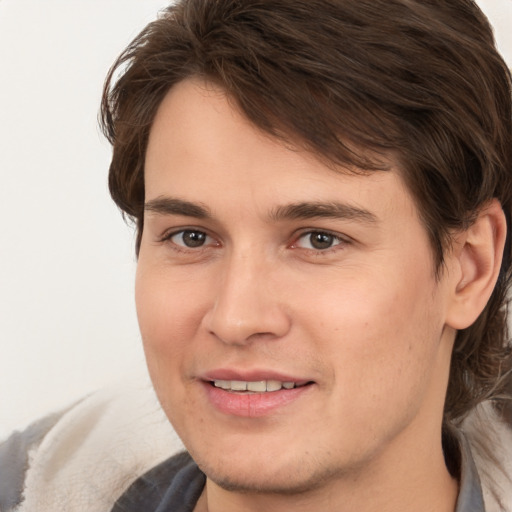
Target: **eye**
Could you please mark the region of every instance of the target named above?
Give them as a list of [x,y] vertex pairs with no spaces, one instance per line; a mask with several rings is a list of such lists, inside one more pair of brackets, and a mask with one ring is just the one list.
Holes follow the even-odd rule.
[[311,231],[300,236],[294,244],[295,247],[320,251],[329,249],[344,242],[340,237],[330,233],[321,231]]
[[212,243],[213,240],[210,236],[203,232],[198,230],[181,230],[183,231],[176,232],[165,238],[173,243],[179,246],[189,248],[196,248],[203,247],[204,245]]

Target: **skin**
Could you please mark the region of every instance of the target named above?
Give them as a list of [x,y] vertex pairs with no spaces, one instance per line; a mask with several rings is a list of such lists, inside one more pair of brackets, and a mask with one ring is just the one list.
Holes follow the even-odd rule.
[[[441,446],[441,421],[455,330],[466,324],[486,302],[460,298],[466,284],[484,274],[470,252],[465,250],[469,234],[454,244],[439,280],[435,277],[431,247],[412,198],[392,162],[392,171],[360,175],[328,168],[313,155],[265,136],[249,123],[218,88],[190,78],[173,87],[160,106],[151,131],[145,164],[146,212],[136,280],[136,304],[149,371],[162,406],[186,446],[207,477],[207,485],[196,510],[215,512],[263,510],[325,511],[454,510],[458,486],[445,467]],[[311,382],[296,398],[260,416],[238,416],[218,410],[205,391],[204,376],[221,368],[255,373],[276,372]],[[319,216],[318,204],[329,205],[338,204],[336,215]],[[294,208],[289,205],[314,202],[316,215]],[[183,230],[202,241],[192,248]],[[312,245],[319,235],[326,248]]]

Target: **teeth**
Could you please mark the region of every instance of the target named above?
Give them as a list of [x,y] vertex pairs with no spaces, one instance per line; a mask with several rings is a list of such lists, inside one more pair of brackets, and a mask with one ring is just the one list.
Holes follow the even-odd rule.
[[247,390],[253,392],[263,392],[267,391],[267,386],[266,381],[259,381],[255,382],[247,382]]
[[274,380],[252,381],[239,381],[235,380],[231,381],[223,380],[214,380],[213,383],[215,387],[230,391],[246,391],[259,393],[277,391],[283,388],[286,389],[293,389],[297,385],[293,382],[283,382]]
[[282,388],[282,384],[280,381],[270,380],[266,382],[266,390],[271,392],[272,391],[277,391],[281,389]]
[[246,391],[247,389],[247,385],[248,383],[244,381],[231,381],[231,390],[236,391]]

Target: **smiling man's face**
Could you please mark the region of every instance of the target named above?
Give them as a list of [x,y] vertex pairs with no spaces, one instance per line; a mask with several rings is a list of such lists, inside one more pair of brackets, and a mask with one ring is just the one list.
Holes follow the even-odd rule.
[[231,490],[291,493],[369,477],[395,469],[427,471],[441,458],[440,429],[454,330],[448,327],[452,284],[449,254],[442,277],[436,280],[431,247],[413,200],[396,171],[377,172],[367,175],[333,171],[305,151],[295,150],[265,136],[240,115],[219,88],[188,79],[171,89],[160,107],[150,134],[145,166],[146,212],[137,273],[136,294],[138,314],[149,370],[162,406],[190,453],[211,481]]

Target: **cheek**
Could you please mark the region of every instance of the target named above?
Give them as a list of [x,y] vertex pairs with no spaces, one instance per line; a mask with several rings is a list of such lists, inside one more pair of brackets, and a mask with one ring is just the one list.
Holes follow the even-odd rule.
[[173,276],[172,283],[169,274],[147,264],[139,258],[136,277],[135,295],[138,319],[148,369],[157,395],[171,422],[182,435],[187,434],[181,427],[186,421],[187,417],[197,417],[193,394],[187,393],[188,382],[183,382],[194,348],[194,336],[201,319],[201,294],[191,293],[190,279]]
[[190,344],[201,318],[200,294],[190,293],[190,280],[185,278],[171,280],[167,274],[145,264],[143,260],[138,263],[135,287],[135,296],[138,320],[148,364],[150,371],[154,371],[159,363],[169,365],[169,361],[178,366]]
[[412,272],[392,275],[389,271],[386,275],[372,275],[370,280],[362,278],[348,280],[338,286],[324,286],[312,309],[310,302],[308,313],[320,350],[326,350],[325,355],[333,364],[337,393],[342,395],[339,403],[356,403],[368,410],[381,409],[392,401],[407,403],[416,393],[423,393],[430,383],[430,373],[435,365],[443,324],[441,310],[435,297],[431,277],[424,274]]

